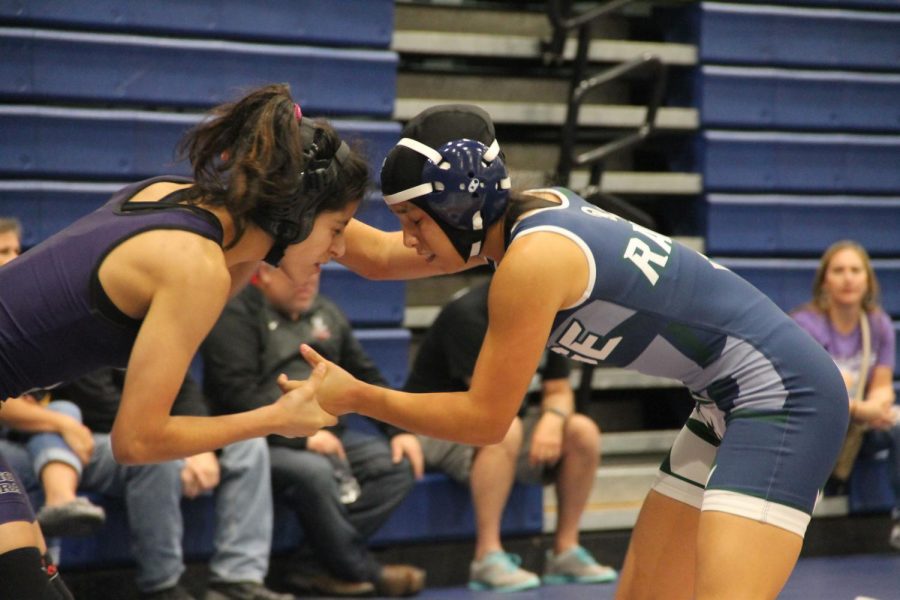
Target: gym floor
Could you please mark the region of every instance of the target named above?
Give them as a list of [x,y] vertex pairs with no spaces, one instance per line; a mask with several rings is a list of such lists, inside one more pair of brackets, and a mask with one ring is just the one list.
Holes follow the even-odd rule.
[[[888,554],[863,554],[809,558],[802,558],[778,600],[900,600],[900,553]],[[505,598],[527,600],[613,600],[615,585],[578,586],[577,585],[546,587],[522,592],[500,595],[493,593],[471,591],[464,587],[428,589],[418,597],[424,600],[479,600]]]

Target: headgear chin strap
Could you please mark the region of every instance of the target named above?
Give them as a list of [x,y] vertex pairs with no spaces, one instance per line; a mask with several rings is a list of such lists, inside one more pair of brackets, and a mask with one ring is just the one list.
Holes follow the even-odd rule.
[[[258,208],[253,214],[253,219],[256,224],[274,238],[274,244],[264,260],[276,267],[280,262],[287,246],[301,242],[308,237],[313,228],[318,209],[326,197],[325,193],[337,179],[342,166],[350,155],[350,150],[346,143],[342,141],[333,156],[325,157],[320,156],[320,145],[325,131],[306,120],[300,120],[300,129],[303,151],[307,167],[301,172],[297,195],[283,204]],[[295,104],[295,114],[299,114],[299,106]]]
[[462,258],[466,260],[481,253],[488,227],[502,217],[507,205],[511,182],[496,139],[488,146],[479,141],[464,139],[450,141],[435,149],[412,138],[402,138],[397,145],[405,147],[425,156],[426,160],[422,168],[421,184],[383,196],[388,206],[411,200],[434,219],[446,234]]

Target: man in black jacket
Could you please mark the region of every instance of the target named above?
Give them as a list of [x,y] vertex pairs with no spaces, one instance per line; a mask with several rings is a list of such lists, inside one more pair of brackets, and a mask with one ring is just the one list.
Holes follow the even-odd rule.
[[[421,448],[415,436],[382,424],[383,436],[360,427],[348,427],[348,418],[342,418],[338,425],[306,438],[268,437],[275,497],[294,510],[303,528],[307,545],[297,571],[288,576],[284,583],[305,592],[345,596],[366,595],[399,596],[414,594],[424,587],[425,572],[408,565],[380,565],[366,543],[411,489],[414,477],[420,477],[423,469]],[[273,403],[281,394],[275,379],[283,373],[293,380],[308,379],[311,369],[299,353],[299,344],[306,343],[363,381],[383,386],[387,384],[352,332],[348,319],[333,302],[318,295],[319,274],[299,287],[278,270],[262,263],[253,284],[232,300],[203,345],[205,391],[223,413],[239,412]]]

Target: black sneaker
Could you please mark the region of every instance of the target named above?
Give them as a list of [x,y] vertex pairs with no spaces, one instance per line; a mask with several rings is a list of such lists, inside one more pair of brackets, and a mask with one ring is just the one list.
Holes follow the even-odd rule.
[[286,575],[283,582],[286,587],[303,595],[315,595],[331,597],[370,597],[375,595],[376,591],[375,585],[368,581],[355,582],[342,580],[324,573],[304,572],[295,572]]
[[276,592],[267,588],[263,584],[256,582],[212,582],[206,592],[205,600],[295,600],[294,596],[290,594],[285,594]]
[[187,590],[179,585],[174,586],[152,592],[138,594],[141,600],[198,600],[193,596]]

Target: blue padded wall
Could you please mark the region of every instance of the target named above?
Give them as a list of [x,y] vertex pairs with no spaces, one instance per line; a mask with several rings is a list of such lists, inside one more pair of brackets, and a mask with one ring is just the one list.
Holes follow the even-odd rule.
[[900,192],[900,136],[890,135],[867,136],[831,133],[826,134],[717,130],[708,129],[703,132],[700,142],[706,191],[785,192],[811,192],[827,194],[890,194]]
[[[812,281],[819,263],[818,259],[758,258],[716,258],[716,262],[730,269],[760,289],[785,311],[789,311],[808,301],[812,295]],[[872,264],[882,289],[882,304],[886,312],[896,319],[900,318],[900,294],[895,293],[900,287],[900,259],[873,259]]]
[[[156,111],[63,108],[31,105],[0,106],[0,129],[4,134],[0,139],[0,175],[34,178],[38,177],[130,181],[165,173],[187,175],[190,171],[187,162],[176,162],[174,149],[184,133],[199,122],[201,115]],[[368,121],[357,119],[332,119],[331,123],[343,137],[366,155],[372,173],[377,173],[387,153],[399,138],[400,124],[390,121]]]
[[866,73],[704,65],[699,70],[697,95],[705,126],[720,128],[751,128],[862,131],[900,131],[900,74]]
[[[429,473],[414,488],[370,540],[373,546],[383,546],[396,543],[426,543],[442,540],[472,539],[475,533],[473,509],[468,489],[442,475]],[[121,499],[91,494],[92,499],[106,508],[108,522],[93,536],[64,538],[62,542],[59,565],[66,570],[90,569],[132,566],[134,562],[127,526],[126,506]],[[214,497],[208,494],[193,500],[182,500],[182,509],[185,529],[183,546],[186,560],[208,560],[212,555],[215,526]],[[540,535],[544,519],[541,486],[515,484],[501,522],[501,531],[504,536],[523,535]],[[272,551],[277,555],[296,549],[304,534],[296,517],[284,504],[276,503],[274,519],[277,524],[272,541]]]
[[334,10],[334,3],[317,0],[268,0],[263,4],[238,0],[154,0],[150,2],[123,2],[119,0],[0,0],[0,19],[11,20],[30,25],[46,27],[83,28],[102,31],[157,33],[198,37],[229,38],[289,42],[314,45],[356,46],[389,48],[393,29],[393,0],[339,0],[341,10]]
[[202,107],[233,99],[245,89],[267,83],[285,81],[291,84],[295,99],[310,114],[391,116],[395,97],[397,55],[387,50],[341,49],[214,40],[176,39],[159,37],[0,27],[0,98],[27,102],[39,98],[60,101],[107,102]]
[[[396,327],[388,329],[375,328],[354,330],[354,333],[366,352],[373,358],[379,370],[386,380],[389,387],[396,388],[402,388],[407,378],[409,362],[409,351],[411,336],[410,331],[403,328]],[[373,304],[380,301],[373,296],[370,300]]]
[[896,70],[900,53],[900,13],[837,9],[786,7],[782,6],[703,2],[700,13],[702,37],[699,46],[700,60],[704,63],[735,64],[764,64],[775,66],[885,70]]
[[864,242],[871,256],[893,256],[897,254],[897,239],[900,228],[900,197],[875,198],[871,197],[787,195],[708,194],[706,251],[711,254],[733,256],[813,256],[836,241],[847,238]]
[[886,309],[896,320],[900,313],[900,158],[900,4],[879,0],[784,0],[775,5],[770,2],[699,3],[692,18],[682,21],[696,36],[701,62],[695,73],[694,89],[702,127],[695,144],[696,167],[703,173],[706,205],[706,253],[764,290],[782,309],[791,310],[809,300],[818,257],[832,242],[850,238],[863,244],[874,258]]
[[[784,6],[809,6],[835,8],[872,9],[897,9],[897,4],[896,0],[780,0],[778,4]],[[772,0],[745,0],[745,4],[772,5]]]
[[[66,226],[76,219],[95,209],[109,199],[110,195],[125,185],[125,179],[119,182],[82,182],[47,180],[12,180],[0,181],[0,215],[16,215],[23,222],[25,247],[32,246]],[[399,222],[387,208],[380,193],[376,191],[369,195],[361,204],[356,216],[361,221],[380,229],[391,231],[399,229]],[[397,315],[386,320],[373,322],[397,322]]]
[[[810,300],[813,277],[818,264],[818,259],[754,258],[716,258],[717,262],[732,270],[765,293],[779,306],[785,311],[789,311]],[[900,259],[873,259],[873,265],[882,289],[882,303],[887,313],[896,319],[900,318]]]
[[371,281],[363,278],[337,263],[329,263],[323,266],[320,288],[322,293],[337,302],[354,325],[377,327],[388,325],[398,326],[402,323],[405,305],[405,284],[400,281]]

